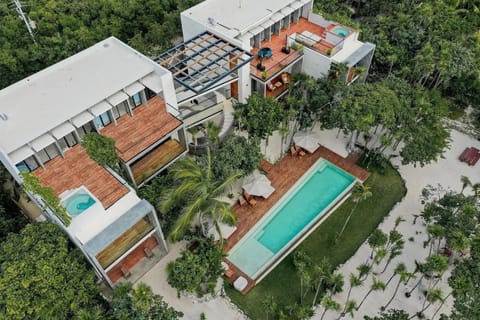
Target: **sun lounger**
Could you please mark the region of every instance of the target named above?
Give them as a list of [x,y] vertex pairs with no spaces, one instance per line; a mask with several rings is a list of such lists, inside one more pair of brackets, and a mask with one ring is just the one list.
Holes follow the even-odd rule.
[[252,207],[256,205],[257,203],[253,196],[249,194],[245,191],[244,192],[244,197],[246,200]]

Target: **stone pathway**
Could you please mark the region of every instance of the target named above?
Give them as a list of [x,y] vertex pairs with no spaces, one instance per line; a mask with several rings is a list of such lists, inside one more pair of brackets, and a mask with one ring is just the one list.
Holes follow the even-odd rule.
[[[460,191],[462,185],[460,179],[462,175],[469,177],[474,183],[480,181],[480,170],[478,166],[471,167],[464,163],[459,161],[458,157],[464,148],[472,146],[480,148],[480,142],[462,133],[452,130],[451,135],[451,147],[445,154],[445,158],[424,167],[402,166],[398,159],[393,163],[398,166],[401,174],[406,183],[407,194],[401,203],[397,204],[390,214],[380,226],[385,233],[391,230],[397,217],[402,216],[406,221],[401,224],[398,229],[404,236],[405,248],[402,255],[393,260],[385,273],[377,276],[380,280],[385,281],[389,278],[398,262],[405,263],[409,271],[413,271],[415,260],[423,262],[428,253],[428,248],[423,248],[423,243],[427,238],[425,226],[420,218],[413,224],[414,215],[420,214],[423,208],[420,202],[421,191],[425,186],[441,184],[444,188],[449,188],[455,191]],[[354,317],[346,316],[341,319],[363,319],[364,315],[374,316],[378,313],[381,306],[388,301],[393,294],[396,283],[394,279],[385,291],[373,292],[367,299],[359,311],[355,313]],[[419,289],[415,290],[410,298],[405,298],[404,293],[415,285],[416,281],[412,279],[405,288],[402,284],[394,301],[390,304],[389,308],[403,309],[412,315],[421,309],[424,299]],[[357,273],[356,268],[360,264],[365,263],[370,253],[370,249],[367,244],[363,244],[352,258],[337,270],[345,276],[345,283],[344,292],[335,296],[335,300],[344,304],[348,289],[348,277],[351,272]],[[360,302],[368,290],[372,282],[372,276],[369,276],[363,286],[352,290],[350,299]],[[454,300],[450,297],[434,319],[438,319],[441,313],[449,314]],[[450,291],[445,281],[450,275],[448,271],[443,277],[440,288],[446,296]],[[425,312],[426,318],[430,319],[440,303],[436,303]],[[338,319],[338,313],[329,310],[324,319]],[[324,308],[318,306],[315,316],[311,319],[319,319]],[[375,270],[382,270],[384,264],[380,264]],[[422,286],[428,286],[428,280],[424,280]],[[413,237],[414,241],[409,241],[409,237]]]

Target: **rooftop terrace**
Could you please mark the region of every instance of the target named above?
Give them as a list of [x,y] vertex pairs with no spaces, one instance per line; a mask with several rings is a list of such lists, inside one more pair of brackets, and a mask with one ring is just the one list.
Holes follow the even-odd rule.
[[[327,36],[333,40],[342,42],[339,37],[330,32],[338,25],[333,24],[323,27],[304,18],[300,18],[297,23],[292,23],[288,29],[282,29],[279,35],[273,34],[270,40],[261,42],[260,48],[253,48],[251,53],[255,56],[251,63],[251,73],[260,78],[262,72],[255,67],[261,61],[258,57],[258,51],[262,48],[270,48],[273,54],[271,58],[263,59],[262,63],[265,67],[268,75],[272,75],[278,72],[286,66],[290,64],[302,55],[299,51],[291,50],[289,54],[286,54],[281,51],[282,47],[286,47],[288,37],[296,34],[298,36],[293,38],[291,41],[295,40],[326,56],[335,54],[335,48],[339,47],[340,42],[336,44],[327,40]],[[342,27],[343,29],[351,31],[352,30]]]
[[122,160],[126,162],[130,160],[157,141],[163,138],[183,123],[167,112],[164,100],[158,96],[148,100],[148,106],[142,105],[133,110],[133,116],[125,115],[117,119],[117,125],[111,124],[100,130],[102,135],[112,138],[115,142],[117,153]]
[[83,185],[100,201],[106,210],[129,192],[129,189],[125,186],[103,167],[89,157],[85,149],[81,145],[76,145],[65,152],[65,158],[58,156],[45,164],[45,169],[41,168],[36,169],[33,173],[38,177],[43,186],[47,186],[52,188],[57,196],[66,191],[78,188]]

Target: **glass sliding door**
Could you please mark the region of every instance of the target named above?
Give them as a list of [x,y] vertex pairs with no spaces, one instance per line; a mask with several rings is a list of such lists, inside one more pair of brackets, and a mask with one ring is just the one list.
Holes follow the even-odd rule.
[[108,111],[98,116],[94,119],[94,121],[98,128],[102,128],[110,124],[112,121],[108,112]]
[[73,133],[71,133],[58,140],[59,145],[62,150],[63,151],[64,151],[78,144],[78,142],[75,137]]

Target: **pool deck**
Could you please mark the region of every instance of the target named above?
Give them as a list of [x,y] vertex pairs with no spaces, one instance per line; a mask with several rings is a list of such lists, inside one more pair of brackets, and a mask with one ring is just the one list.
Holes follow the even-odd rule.
[[[228,239],[225,246],[225,251],[228,252],[270,209],[298,180],[318,159],[323,158],[327,160],[351,174],[361,181],[365,181],[369,175],[368,171],[356,165],[357,155],[352,155],[345,158],[322,146],[317,151],[311,154],[307,154],[303,157],[287,155],[276,164],[272,164],[266,161],[262,162],[261,166],[270,180],[273,187],[277,190],[267,199],[256,197],[257,204],[253,207],[248,205],[241,206],[237,203],[232,209],[238,218],[237,229]],[[230,261],[226,260],[234,274],[226,279],[231,282],[242,276],[248,280],[248,284],[241,294],[245,294],[255,285],[255,281],[242,272],[234,265]]]

